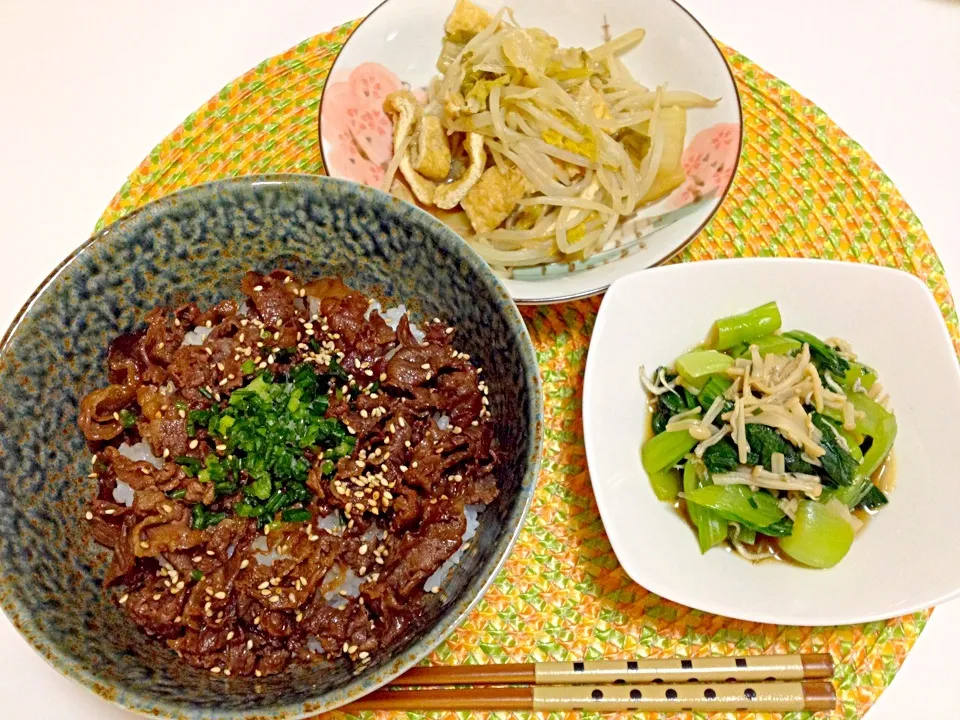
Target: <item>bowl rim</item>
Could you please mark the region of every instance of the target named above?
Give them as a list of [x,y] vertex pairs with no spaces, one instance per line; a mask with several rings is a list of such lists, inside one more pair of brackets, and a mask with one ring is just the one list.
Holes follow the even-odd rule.
[[[0,609],[27,644],[60,674],[94,693],[117,707],[146,716],[182,719],[203,717],[213,720],[259,720],[266,711],[276,720],[298,720],[334,710],[377,689],[423,660],[456,629],[486,594],[512,552],[531,507],[542,465],[544,406],[542,382],[534,345],[522,316],[502,283],[483,260],[455,233],[422,209],[403,203],[399,213],[415,210],[414,221],[433,228],[434,234],[445,238],[440,243],[460,247],[461,258],[492,285],[511,324],[515,326],[520,353],[528,362],[523,374],[532,393],[524,412],[531,418],[530,445],[518,491],[518,500],[506,519],[510,531],[500,535],[481,578],[471,592],[469,581],[460,598],[450,603],[434,624],[425,627],[419,636],[400,655],[372,673],[355,675],[345,684],[328,692],[338,697],[331,700],[293,702],[237,713],[193,708],[146,698],[104,681],[94,672],[80,665],[47,637],[23,606],[16,592],[0,592]],[[78,257],[119,230],[152,212],[161,212],[173,203],[191,197],[201,198],[220,191],[267,185],[300,186],[320,193],[324,184],[335,184],[341,191],[359,198],[370,196],[364,201],[389,206],[403,202],[380,190],[325,175],[290,173],[244,175],[205,182],[179,189],[136,208],[90,236],[64,258],[42,281],[26,300],[0,338],[0,360],[5,359],[5,353],[34,304]]]
[[[744,117],[742,99],[737,82],[730,64],[716,40],[695,15],[677,0],[665,0],[682,11],[708,39],[722,62],[731,85],[734,89],[736,111],[740,142],[737,146],[733,172],[729,181],[713,207],[698,226],[690,232],[687,238],[664,257],[644,268],[637,268],[619,278],[591,289],[524,299],[518,299],[508,292],[516,304],[527,306],[548,305],[592,297],[604,293],[619,279],[635,272],[665,265],[687,248],[714,218],[727,198],[736,181],[745,142],[744,135]],[[324,173],[328,177],[336,177],[330,174],[324,147],[321,124],[325,97],[330,78],[343,52],[350,41],[361,28],[376,12],[392,2],[399,2],[403,0],[383,0],[366,15],[360,19],[356,26],[344,40],[332,63],[323,87],[317,109],[317,132],[318,146]],[[580,272],[589,273],[589,269]]]
[[[801,617],[780,615],[769,612],[739,611],[735,604],[724,600],[718,596],[696,595],[685,589],[678,590],[658,577],[644,577],[636,571],[639,565],[623,545],[619,532],[608,532],[611,547],[625,573],[640,586],[663,598],[695,610],[741,621],[782,625],[790,627],[831,627],[862,624],[887,620],[927,609],[960,597],[960,581],[950,590],[904,604],[894,610],[852,613],[841,615],[820,609],[812,610]],[[947,343],[953,357],[957,354],[936,299],[921,278],[902,269],[868,263],[851,262],[813,258],[775,257],[750,257],[719,259],[677,264],[655,269],[659,273],[679,275],[688,272],[710,272],[711,266],[749,266],[751,273],[763,267],[813,265],[840,268],[844,271],[866,273],[903,281],[922,291],[930,307],[939,319],[940,335],[937,342]],[[600,453],[593,438],[600,435],[594,396],[598,391],[594,387],[602,383],[596,367],[597,360],[588,352],[584,375],[583,416],[585,451],[589,467],[591,458]],[[623,276],[613,283],[600,308],[594,327],[594,334],[609,332],[610,316],[621,303],[618,299],[620,289],[638,281],[644,270]],[[610,507],[614,500],[612,491],[606,490],[604,502],[597,496],[596,483],[591,474],[591,482],[604,526],[612,520]],[[646,472],[640,466],[641,480],[649,482]],[[955,373],[960,385],[960,364]],[[818,572],[812,569],[797,567],[800,571]],[[653,498],[650,503],[664,504]]]

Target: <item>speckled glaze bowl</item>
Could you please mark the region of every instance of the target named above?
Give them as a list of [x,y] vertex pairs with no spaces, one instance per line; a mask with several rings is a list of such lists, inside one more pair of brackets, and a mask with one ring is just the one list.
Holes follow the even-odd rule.
[[[542,395],[535,353],[520,314],[488,267],[453,233],[425,213],[374,190],[329,178],[278,175],[240,178],[191,188],[145,206],[97,234],[66,259],[31,297],[0,342],[0,600],[5,613],[31,645],[59,671],[120,706],[159,718],[303,718],[361,697],[421,660],[452,631],[488,587],[511,549],[533,495],[542,444]],[[151,307],[194,299],[203,304],[239,294],[239,280],[248,269],[268,271],[278,266],[307,277],[338,274],[359,290],[411,307],[415,318],[439,317],[458,326],[458,345],[484,368],[504,460],[500,469],[500,498],[484,512],[473,545],[430,606],[423,629],[379,657],[358,676],[350,664],[296,666],[270,679],[221,678],[183,664],[163,644],[147,639],[101,591],[107,556],[86,534],[81,508],[95,493],[95,482],[87,479],[90,455],[75,422],[81,396],[104,382],[104,355],[110,339],[137,326]]]

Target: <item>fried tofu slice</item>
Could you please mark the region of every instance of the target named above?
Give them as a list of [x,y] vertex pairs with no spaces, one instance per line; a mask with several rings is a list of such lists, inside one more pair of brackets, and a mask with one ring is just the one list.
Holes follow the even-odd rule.
[[463,175],[455,181],[437,186],[433,199],[436,206],[442,209],[451,209],[461,202],[472,187],[480,180],[485,168],[487,156],[483,136],[477,133],[469,132],[465,138],[465,146],[469,159],[469,165]]
[[411,163],[411,143],[404,144],[414,132],[421,110],[413,94],[406,89],[390,93],[384,100],[384,111],[394,119],[394,153],[404,152],[398,166],[401,174],[419,202],[426,205],[432,205],[437,188],[436,184],[416,172]]
[[446,35],[464,42],[481,31],[492,21],[492,15],[469,0],[458,0],[447,20],[445,26]]
[[440,118],[432,115],[424,115],[420,121],[417,140],[411,156],[412,167],[427,178],[437,181],[444,181],[450,172],[451,160],[451,154],[446,133],[442,126]]
[[461,206],[466,213],[474,230],[478,233],[486,233],[495,229],[510,215],[527,192],[528,188],[525,176],[517,169],[511,166],[505,173],[496,166],[492,166],[485,171],[478,182],[472,187],[461,202]]

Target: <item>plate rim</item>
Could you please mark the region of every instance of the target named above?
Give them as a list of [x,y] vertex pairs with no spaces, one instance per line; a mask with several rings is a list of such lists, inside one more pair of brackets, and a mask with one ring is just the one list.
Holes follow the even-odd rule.
[[[618,280],[633,273],[666,265],[695,241],[716,215],[727,198],[736,181],[744,148],[744,117],[742,99],[737,81],[730,64],[717,41],[695,15],[677,0],[665,0],[682,11],[708,39],[722,62],[734,91],[739,138],[734,161],[734,169],[730,179],[714,206],[700,224],[675,248],[664,257],[642,268],[633,269],[608,283],[602,283],[597,287],[573,292],[522,298],[515,297],[514,292],[504,284],[511,298],[517,305],[532,306],[546,305],[584,299],[605,293]],[[323,145],[322,128],[323,107],[330,78],[336,69],[341,56],[354,36],[375,13],[391,3],[404,0],[383,0],[360,20],[343,42],[328,70],[317,108],[317,138],[324,176],[335,178],[330,172]],[[589,273],[592,268],[580,272]]]
[[[740,621],[798,627],[833,627],[885,621],[934,607],[960,597],[960,579],[953,589],[940,592],[934,596],[904,604],[895,610],[841,615],[818,607],[801,615],[741,612],[734,606],[727,606],[722,599],[709,598],[705,603],[685,590],[676,591],[658,577],[643,579],[630,553],[626,552],[617,534],[607,531],[607,537],[619,563],[628,577],[646,590],[668,600],[692,609]],[[611,286],[600,307],[591,338],[590,351],[594,348],[593,338],[609,323],[619,288],[638,281],[644,272],[679,274],[687,272],[709,272],[708,268],[718,264],[756,266],[813,265],[839,267],[846,271],[888,276],[906,282],[921,291],[925,302],[938,320],[939,333],[937,343],[945,345],[954,359],[957,354],[942,314],[931,289],[919,277],[905,270],[881,265],[812,258],[760,257],[751,258],[714,259],[692,263],[677,264],[634,272],[617,279]],[[593,447],[599,428],[594,427],[594,413],[588,410],[594,405],[594,384],[599,381],[592,352],[588,351],[584,375],[583,410],[584,443],[589,473],[591,456],[596,456],[599,450]],[[611,515],[609,491],[605,496],[607,501],[602,501],[591,471],[590,482],[605,531]],[[954,365],[954,376],[960,388],[960,362]]]

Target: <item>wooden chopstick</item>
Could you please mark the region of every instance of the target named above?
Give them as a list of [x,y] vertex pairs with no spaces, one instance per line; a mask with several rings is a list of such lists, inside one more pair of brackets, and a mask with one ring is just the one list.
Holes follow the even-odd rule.
[[762,655],[756,656],[621,660],[607,660],[587,662],[561,662],[417,667],[398,677],[390,685],[394,687],[451,685],[509,685],[514,684],[559,685],[629,684],[738,681],[742,682],[793,681],[831,678],[835,668],[830,654],[807,654],[803,655]]
[[419,711],[528,711],[541,712],[564,711],[635,711],[672,712],[685,710],[697,712],[732,711],[767,712],[817,711],[832,710],[836,708],[836,693],[832,683],[824,681],[799,682],[720,683],[708,684],[681,683],[677,684],[566,686],[435,688],[418,690],[382,689],[339,709],[352,714],[368,710]]

